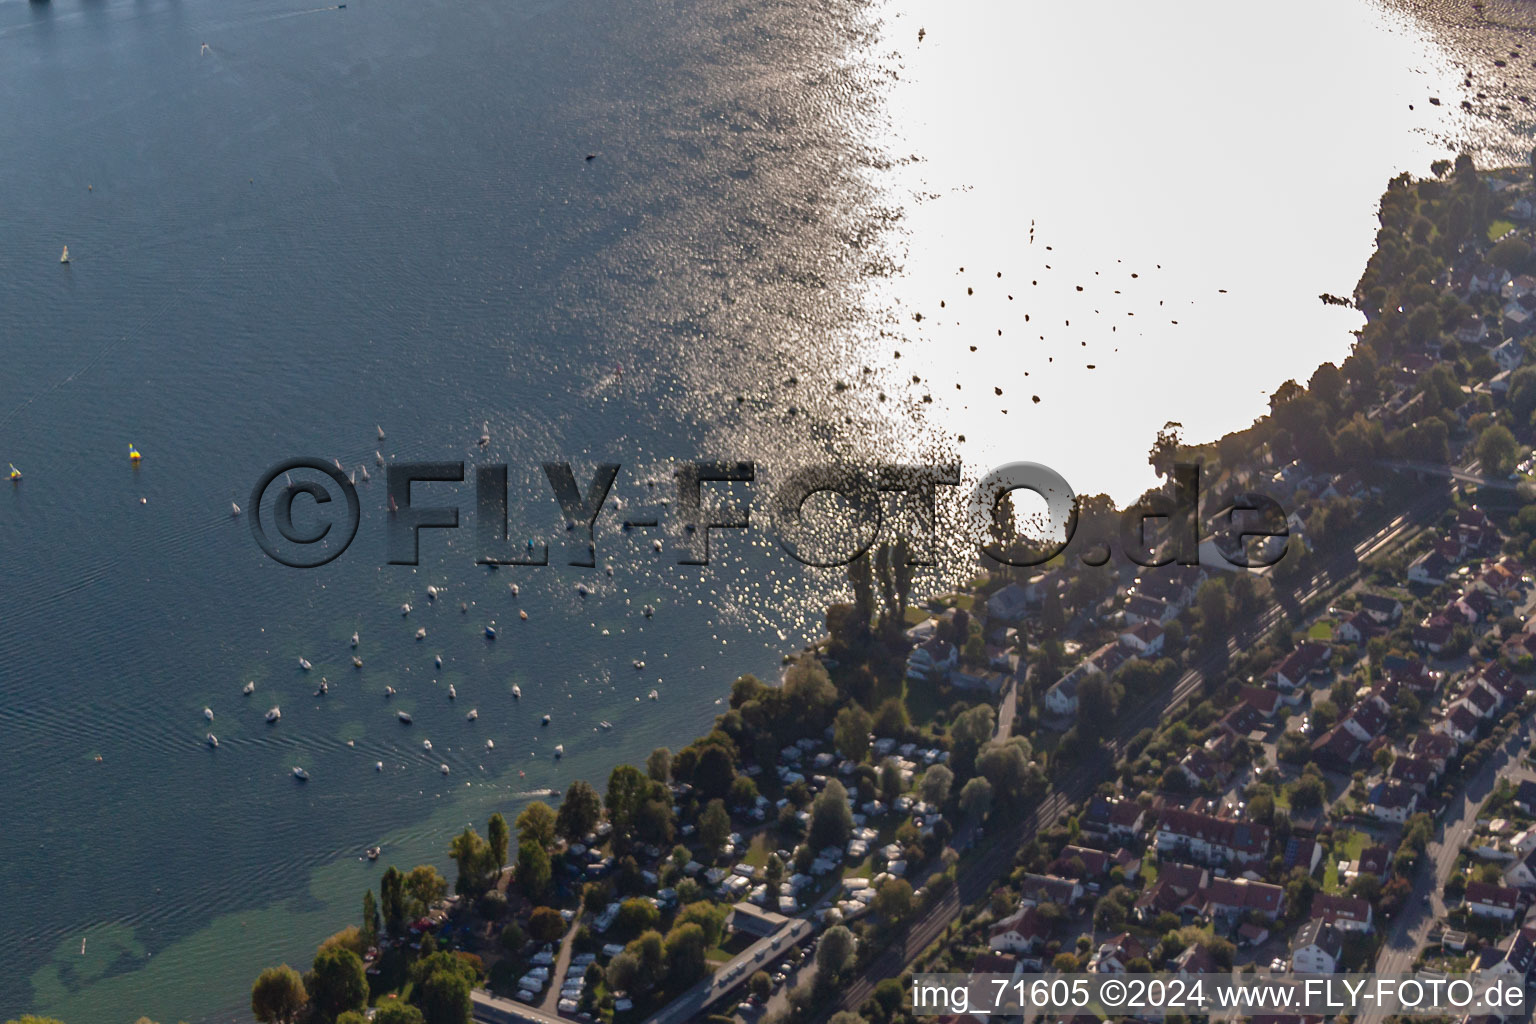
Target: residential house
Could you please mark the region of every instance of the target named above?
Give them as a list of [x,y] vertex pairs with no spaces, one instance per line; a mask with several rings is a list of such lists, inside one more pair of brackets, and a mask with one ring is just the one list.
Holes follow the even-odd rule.
[[1463,904],[1469,914],[1481,917],[1506,921],[1514,919],[1518,911],[1520,900],[1520,893],[1516,889],[1484,882],[1469,882],[1464,893]]
[[1119,642],[1138,657],[1145,658],[1157,658],[1164,652],[1165,632],[1161,625],[1154,622],[1144,620],[1119,634]]
[[1310,916],[1333,926],[1342,932],[1368,933],[1372,930],[1373,918],[1372,906],[1367,900],[1360,898],[1319,892],[1314,895],[1311,907]]
[[1201,813],[1175,809],[1164,809],[1158,824],[1154,843],[1159,853],[1183,855],[1205,863],[1230,862],[1236,864],[1248,864],[1263,860],[1267,856],[1270,834],[1268,826],[1219,818]]
[[1343,950],[1343,936],[1335,926],[1316,917],[1303,924],[1293,939],[1291,950],[1291,968],[1295,973],[1312,974],[1330,974],[1336,972]]

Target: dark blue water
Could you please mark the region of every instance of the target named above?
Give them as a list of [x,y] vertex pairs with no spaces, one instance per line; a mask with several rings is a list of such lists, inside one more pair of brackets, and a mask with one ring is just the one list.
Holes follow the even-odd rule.
[[[838,398],[829,385],[859,363],[858,317],[847,291],[877,217],[864,211],[859,127],[872,98],[841,57],[858,43],[858,12],[787,3],[350,0],[344,11],[283,2],[13,0],[0,6],[0,354],[0,462],[15,462],[25,480],[0,490],[0,904],[0,945],[7,949],[0,1016],[38,1009],[79,1021],[240,1018],[256,970],[284,958],[303,965],[316,940],[347,923],[384,862],[444,861],[450,832],[537,793],[699,733],[738,672],[776,673],[780,654],[814,632],[831,575],[797,574],[756,535],[717,538],[710,568],[682,567],[604,514],[596,569],[487,569],[474,565],[470,486],[427,492],[465,507],[465,530],[425,537],[420,568],[384,565],[382,473],[374,457],[510,463],[517,530],[558,540],[561,521],[537,462],[623,463],[615,495],[636,506],[670,485],[669,458],[754,458],[778,467],[825,451],[879,453],[908,443],[869,396]],[[269,464],[297,454],[368,466],[358,542],[332,565],[305,573],[266,560],[231,510]],[[387,849],[379,866],[357,859],[374,842]]]

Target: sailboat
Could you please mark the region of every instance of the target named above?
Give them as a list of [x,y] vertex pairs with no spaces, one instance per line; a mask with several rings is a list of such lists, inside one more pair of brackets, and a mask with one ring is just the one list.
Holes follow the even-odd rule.
[[233,517],[238,517],[241,513],[241,508],[237,503],[231,502],[231,512]]
[[69,251],[66,244],[63,248],[60,260],[61,265],[70,263]]
[[9,464],[9,479],[13,482],[19,482],[22,478],[21,470],[20,472],[13,464]]

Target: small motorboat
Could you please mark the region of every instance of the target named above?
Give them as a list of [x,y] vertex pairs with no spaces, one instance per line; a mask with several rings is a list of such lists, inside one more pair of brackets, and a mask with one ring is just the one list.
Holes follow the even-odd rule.
[[432,749],[432,744],[430,740],[423,740],[423,749],[429,753]]
[[203,715],[207,721],[213,721],[215,716],[211,708],[205,707],[203,710]]
[[471,709],[466,716],[467,721],[474,722],[478,717],[478,709]]
[[655,615],[655,609],[653,605],[647,604],[642,609],[642,613],[647,619]]
[[435,600],[438,595],[438,588],[434,585],[430,585],[425,589],[429,600]]
[[425,639],[426,635],[426,629],[423,627],[419,627],[415,634],[415,639],[419,641]]
[[255,689],[255,684],[254,679],[246,683],[242,689],[242,694],[248,696],[252,694]]
[[298,659],[298,664],[301,670],[308,671],[312,669],[312,663],[301,656]]
[[308,772],[303,768],[299,766],[293,766],[292,773],[294,778],[300,781],[307,781],[310,777]]
[[381,848],[376,845],[368,848],[365,852],[367,859],[371,861],[376,861],[381,853]]
[[375,768],[376,772],[381,772],[385,769],[382,761],[376,761]]
[[454,685],[450,684],[448,691],[448,695],[450,699],[456,699],[456,689]]
[[439,769],[441,774],[447,776],[450,772],[450,767],[446,764],[440,764]]
[[554,755],[557,759],[563,757],[564,751],[563,744],[557,744],[554,750]]
[[279,706],[273,706],[265,715],[266,722],[271,723],[275,723],[279,721],[281,717],[281,712]]
[[491,739],[487,739],[486,744],[486,749],[490,750],[495,748],[494,741]]
[[323,676],[315,694],[315,696],[321,696],[328,693],[328,682]]
[[578,584],[577,589],[578,596],[585,597],[588,593],[588,588],[583,584]]
[[548,726],[551,721],[551,716],[548,714],[543,714],[541,721],[541,726]]
[[659,693],[656,689],[652,689],[648,694],[648,699],[655,701],[659,700]]
[[397,716],[398,720],[403,724],[409,725],[412,724],[412,717],[408,712],[402,711],[398,711]]
[[211,732],[206,735],[206,743],[211,748],[217,748],[219,744],[218,738]]
[[605,720],[599,723],[600,728],[606,731],[614,728],[613,724],[609,721]]
[[496,632],[495,623],[493,622],[484,627],[484,635],[489,639],[494,640],[496,637]]
[[512,694],[515,699],[521,699],[522,693],[519,685],[514,684],[511,690]]
[[513,582],[509,587],[511,595],[515,598],[519,596],[519,585]]
[[521,620],[525,621],[529,618],[526,610],[520,610],[519,615]]
[[385,691],[385,695],[387,699],[393,696],[397,693],[396,689],[391,686],[386,686]]
[[631,663],[636,670],[643,670],[645,667],[645,662],[640,659],[636,659]]
[[436,668],[441,669],[443,664],[441,655],[439,654],[435,656],[434,663]]
[[355,631],[351,637],[351,647],[355,649],[359,646],[360,640],[359,633]]
[[411,610],[411,605],[408,603],[403,603],[400,609],[402,616],[408,616]]
[[354,655],[351,660],[355,669],[360,669],[364,666],[361,658]]

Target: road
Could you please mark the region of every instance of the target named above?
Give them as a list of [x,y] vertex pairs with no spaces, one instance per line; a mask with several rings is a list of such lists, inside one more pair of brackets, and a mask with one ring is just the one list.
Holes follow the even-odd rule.
[[[1071,806],[1086,798],[1113,765],[1107,762],[1102,773],[1086,766],[1072,773],[1072,780],[1053,789],[1029,815],[997,832],[990,847],[960,873],[956,886],[928,907],[911,925],[903,937],[876,956],[844,990],[842,1002],[826,1009],[827,1015],[838,1009],[858,1010],[881,979],[896,977],[958,917],[962,906],[976,902],[992,890],[1017,851],[1039,831],[1055,824]],[[1419,529],[1444,507],[1446,493],[1427,487],[1407,508],[1353,548],[1330,556],[1310,579],[1285,596],[1284,602],[1267,607],[1246,627],[1228,639],[1224,651],[1208,653],[1178,679],[1163,701],[1151,700],[1121,718],[1117,735],[1105,742],[1105,763],[1120,755],[1135,734],[1154,725],[1203,690],[1206,673],[1220,671],[1230,658],[1261,638],[1295,608],[1346,582],[1361,562]]]

